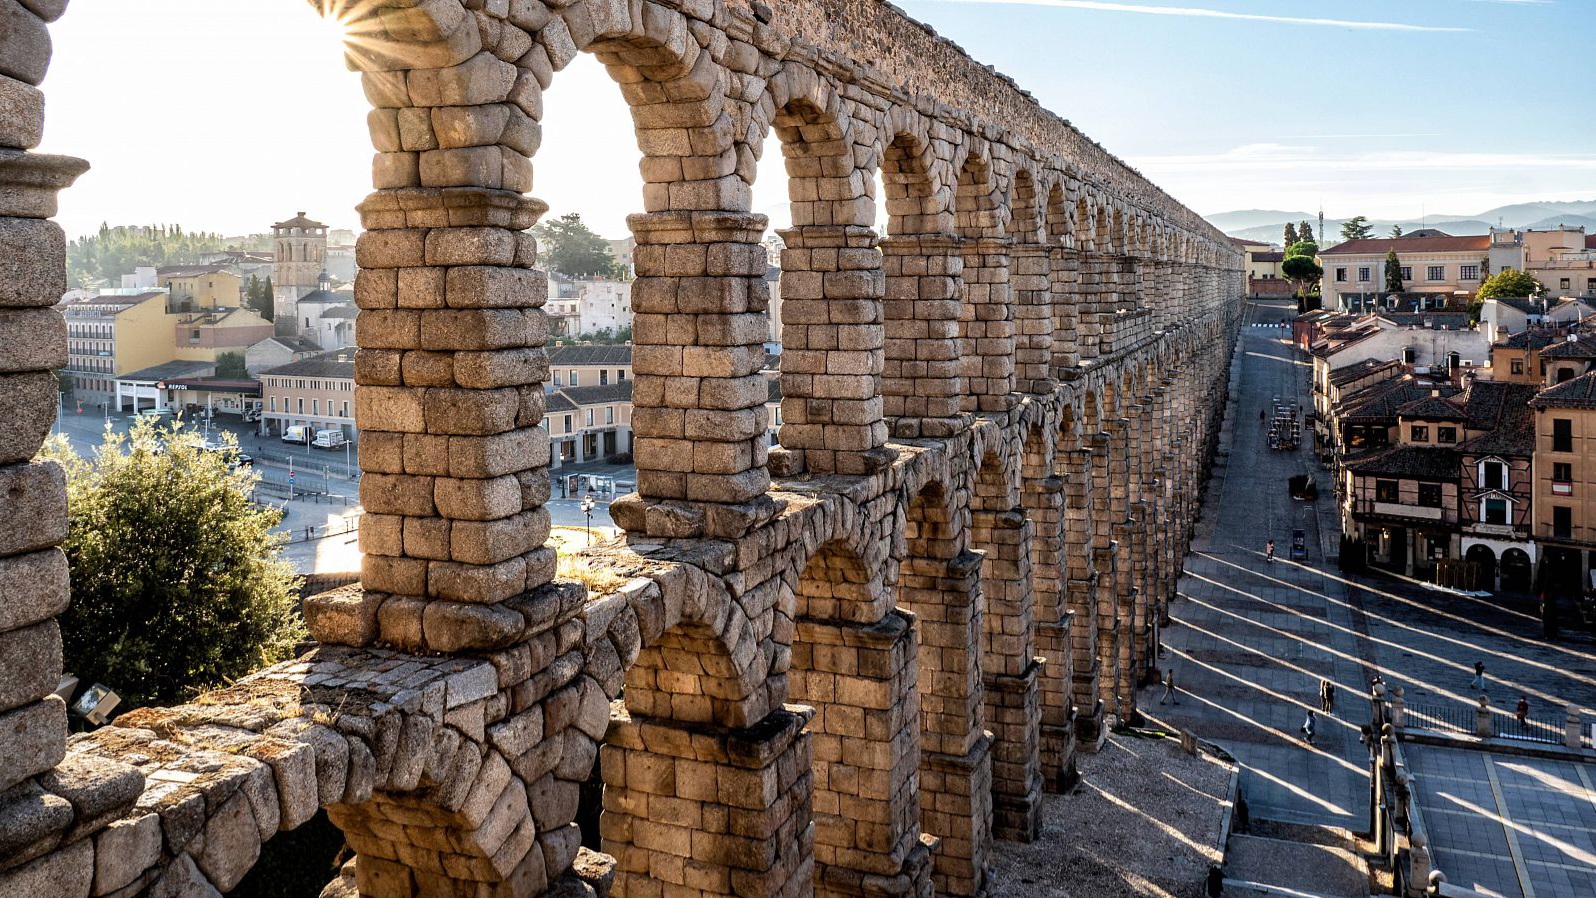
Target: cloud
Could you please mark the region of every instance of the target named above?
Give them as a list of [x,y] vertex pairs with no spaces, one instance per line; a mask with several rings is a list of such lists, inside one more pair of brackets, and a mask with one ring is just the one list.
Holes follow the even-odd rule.
[[1596,154],[1544,154],[1430,151],[1384,151],[1361,153],[1325,153],[1317,147],[1276,143],[1258,143],[1239,146],[1219,153],[1133,156],[1129,161],[1146,174],[1203,173],[1284,173],[1288,172],[1339,173],[1399,173],[1451,171],[1456,172],[1483,171],[1496,173],[1514,170],[1525,172],[1552,170],[1571,172],[1596,171]]
[[[1411,32],[1466,32],[1474,30],[1460,27],[1419,25],[1403,23],[1242,13],[1201,7],[1148,5],[1092,0],[943,0],[941,2],[1041,6],[1046,7],[1150,15],[1247,21],[1278,24],[1363,30]],[[1523,2],[1523,0],[1503,0],[1503,2]]]

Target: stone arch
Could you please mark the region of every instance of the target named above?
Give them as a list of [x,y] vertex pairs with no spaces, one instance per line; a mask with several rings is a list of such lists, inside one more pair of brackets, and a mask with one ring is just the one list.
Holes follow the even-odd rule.
[[959,314],[961,355],[964,386],[961,408],[964,412],[1005,411],[1014,406],[1015,366],[1013,355],[1015,341],[1013,287],[1011,280],[1011,240],[1005,236],[1000,194],[991,159],[982,153],[982,146],[968,146],[960,166],[955,194],[956,224],[963,256],[962,303]]
[[1017,243],[1044,243],[1044,214],[1035,177],[1028,168],[1021,166],[1016,168],[1013,180],[1011,224],[1009,230]]
[[888,217],[887,232],[889,236],[951,233],[953,229],[952,210],[939,195],[939,188],[944,179],[940,175],[940,165],[934,153],[931,140],[917,135],[914,130],[904,128],[892,131],[879,152]]

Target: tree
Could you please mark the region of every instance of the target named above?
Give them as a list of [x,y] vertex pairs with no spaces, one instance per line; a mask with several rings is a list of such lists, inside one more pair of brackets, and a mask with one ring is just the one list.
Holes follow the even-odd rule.
[[249,496],[257,477],[250,468],[231,464],[236,448],[222,452],[206,451],[198,433],[140,418],[127,435],[110,432],[92,458],[79,457],[62,436],[51,437],[42,454],[61,463],[67,478],[69,529],[63,545],[69,564],[72,603],[61,619],[65,667],[87,683],[101,682],[120,693],[125,707],[174,703],[289,656],[305,632],[296,611],[298,578],[280,555],[284,537],[271,531],[281,520],[279,511],[252,506]]
[[[1323,277],[1323,269],[1315,260],[1312,254],[1295,254],[1286,256],[1281,263],[1281,272],[1296,285],[1296,291],[1299,296],[1305,294],[1309,286]],[[1296,246],[1304,245],[1300,241]]]
[[1341,227],[1341,237],[1346,241],[1372,238],[1373,230],[1366,216],[1358,215],[1347,221]]
[[1303,221],[1298,225],[1297,232],[1299,241],[1315,241],[1315,236],[1311,223],[1307,221]]
[[1317,256],[1319,248],[1316,243],[1309,239],[1303,239],[1287,247],[1284,253],[1284,257],[1301,256],[1305,256],[1311,258]]
[[1484,278],[1488,278],[1491,274],[1491,264],[1489,256],[1481,258],[1479,265],[1481,277]]
[[242,353],[233,351],[219,353],[216,359],[216,368],[215,377],[223,379],[247,380],[249,376],[246,366],[245,357]]
[[1300,238],[1294,223],[1287,222],[1284,227],[1283,245],[1288,247],[1298,242]]
[[1482,282],[1477,294],[1477,299],[1482,300],[1503,297],[1525,298],[1537,295],[1545,289],[1533,276],[1522,271],[1509,267],[1496,274],[1488,277]]
[[1404,287],[1399,258],[1394,248],[1389,250],[1384,263],[1384,276],[1386,293],[1401,293]]
[[179,225],[111,227],[103,222],[97,233],[73,240],[67,246],[68,279],[73,286],[82,287],[106,283],[116,285],[121,275],[133,273],[137,267],[195,263],[201,254],[223,249],[225,244],[220,235],[209,233],[187,233]]
[[245,303],[247,307],[256,311],[263,318],[268,321],[274,320],[274,308],[272,279],[268,276],[263,282],[255,274],[251,274],[247,283],[245,293]]
[[575,278],[587,278],[598,276],[617,278],[623,275],[607,241],[586,226],[578,213],[569,213],[532,229],[540,248],[539,256],[550,270]]
[[1393,239],[1399,238],[1403,236],[1403,230],[1399,223],[1392,226],[1389,237]]

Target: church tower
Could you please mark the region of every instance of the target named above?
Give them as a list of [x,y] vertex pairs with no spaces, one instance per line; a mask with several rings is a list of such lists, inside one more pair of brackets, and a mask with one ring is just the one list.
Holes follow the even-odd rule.
[[299,299],[317,290],[325,269],[328,240],[326,224],[309,219],[302,210],[294,218],[273,224],[274,250],[273,275],[275,333],[279,336],[297,336],[297,304]]

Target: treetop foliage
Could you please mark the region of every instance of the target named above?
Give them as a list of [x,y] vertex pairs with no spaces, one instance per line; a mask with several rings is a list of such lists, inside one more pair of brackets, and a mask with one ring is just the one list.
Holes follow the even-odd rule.
[[1296,227],[1292,222],[1288,222],[1284,225],[1283,240],[1283,245],[1288,247],[1300,241],[1300,238]]
[[1288,246],[1284,253],[1284,258],[1289,258],[1295,256],[1305,256],[1311,259],[1318,254],[1319,249],[1316,243],[1310,239],[1302,239]]
[[261,280],[256,274],[251,274],[245,288],[245,305],[255,311],[268,321],[274,321],[274,305],[273,294],[274,290],[271,277]]
[[1370,238],[1373,234],[1373,229],[1366,216],[1358,215],[1344,222],[1340,232],[1343,239],[1347,241]]
[[539,243],[539,258],[549,270],[574,278],[588,278],[599,276],[618,279],[625,276],[625,270],[614,257],[608,241],[588,228],[582,221],[579,213],[570,213],[535,226],[532,231]]
[[111,226],[103,223],[97,233],[73,240],[67,246],[68,281],[75,288],[110,282],[115,286],[122,274],[130,274],[138,267],[197,263],[201,254],[227,248],[222,236],[212,233],[188,233],[178,225],[140,226]]
[[1477,294],[1477,299],[1481,300],[1504,297],[1527,298],[1541,293],[1545,288],[1541,283],[1528,273],[1509,267],[1496,274],[1486,278],[1482,283]]
[[1387,293],[1401,293],[1404,288],[1400,261],[1394,247],[1388,251],[1384,264],[1384,271],[1385,289]]
[[68,483],[69,530],[63,546],[69,561],[72,603],[61,619],[65,667],[86,683],[102,682],[122,695],[124,708],[179,702],[289,656],[305,631],[296,611],[298,578],[279,554],[285,537],[272,531],[281,518],[278,510],[253,506],[248,496],[257,477],[248,467],[235,467],[231,434],[226,451],[207,451],[199,434],[177,422],[163,426],[141,418],[126,435],[109,432],[93,457],[78,456],[63,436],[51,437],[41,455],[63,465]]

